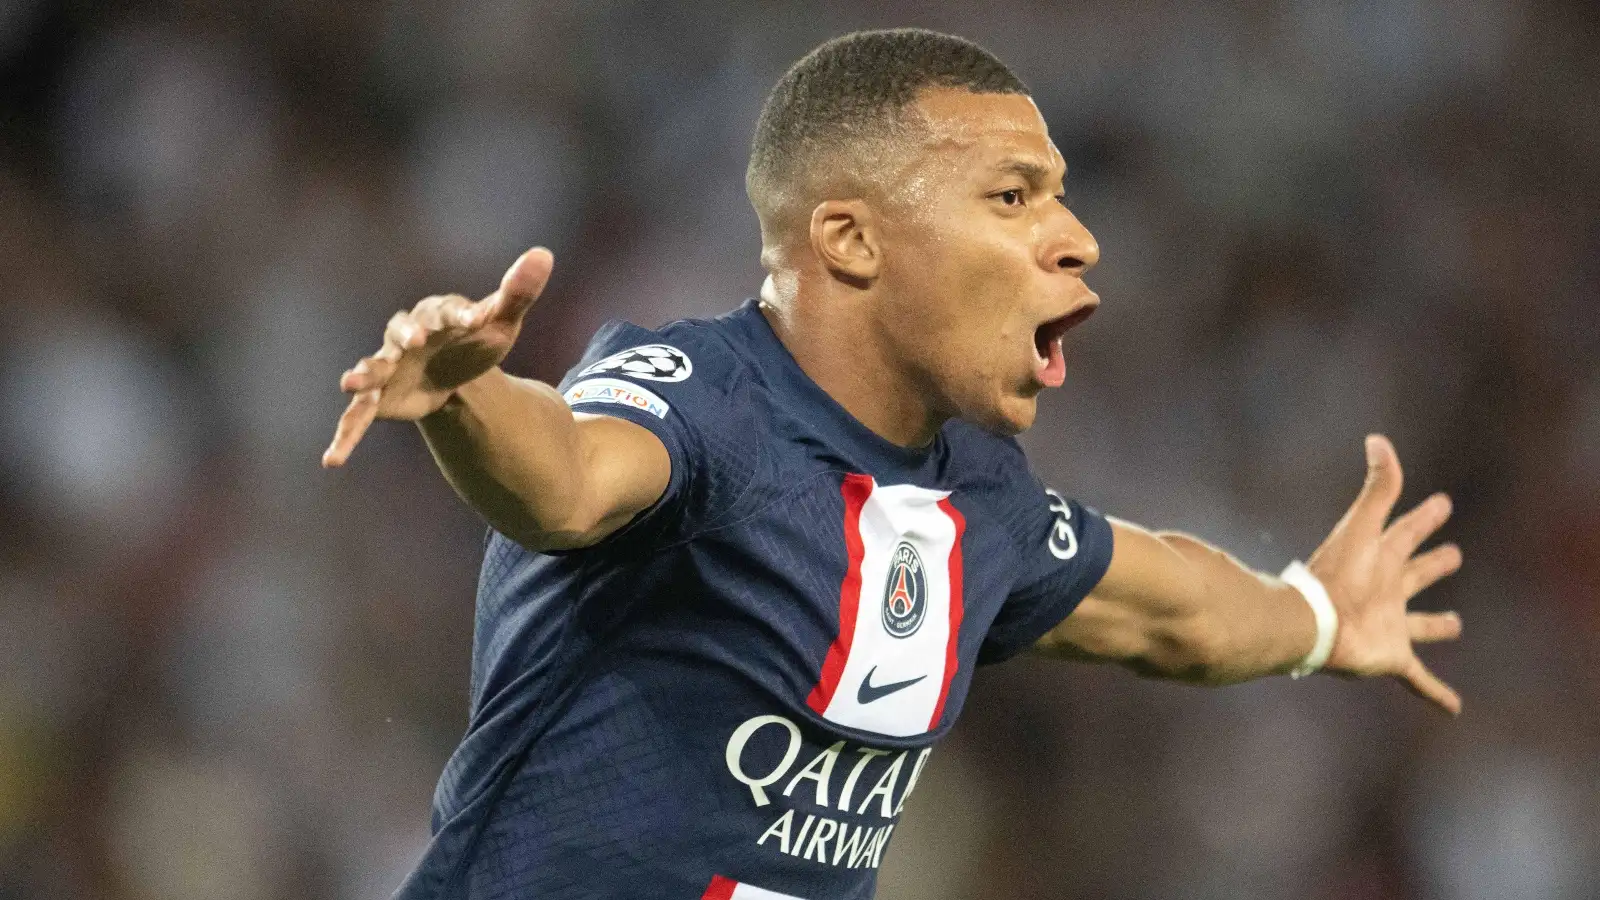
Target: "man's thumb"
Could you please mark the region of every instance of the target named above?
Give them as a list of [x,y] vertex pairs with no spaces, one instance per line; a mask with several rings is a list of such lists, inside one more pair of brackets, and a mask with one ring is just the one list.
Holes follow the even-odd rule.
[[519,321],[537,300],[546,286],[553,267],[553,255],[547,248],[535,247],[518,258],[504,275],[494,304],[489,315],[490,320],[511,323]]
[[1380,530],[1387,520],[1400,496],[1403,480],[1403,476],[1397,455],[1392,443],[1382,435],[1373,434],[1367,436],[1365,446],[1368,468],[1366,482],[1357,503],[1371,524]]

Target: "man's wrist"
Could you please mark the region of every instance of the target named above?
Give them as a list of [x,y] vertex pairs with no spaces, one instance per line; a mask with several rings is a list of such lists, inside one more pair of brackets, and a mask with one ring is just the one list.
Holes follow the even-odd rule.
[[1280,576],[1281,580],[1296,588],[1312,609],[1316,624],[1316,635],[1311,651],[1289,671],[1290,676],[1297,679],[1316,672],[1324,666],[1332,652],[1338,628],[1338,615],[1325,586],[1304,564],[1297,560],[1291,563]]

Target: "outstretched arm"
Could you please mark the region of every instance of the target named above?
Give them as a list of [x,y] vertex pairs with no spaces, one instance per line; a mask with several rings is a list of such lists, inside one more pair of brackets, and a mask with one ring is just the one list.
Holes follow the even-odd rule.
[[617,530],[657,500],[666,489],[671,470],[668,454],[660,439],[641,426],[616,417],[573,413],[553,386],[511,376],[496,368],[461,387],[441,409],[417,422],[438,467],[455,491],[499,532],[533,550],[568,549],[590,545]]
[[[1104,578],[1077,609],[1038,643],[1036,650],[1066,657],[1119,662],[1143,674],[1211,684],[1227,684],[1292,670],[1311,652],[1319,630],[1311,607],[1295,586],[1248,568],[1224,552],[1188,535],[1153,532],[1115,521],[1113,558]],[[1458,569],[1463,559],[1457,546],[1448,543],[1419,554],[1420,547],[1450,516],[1449,498],[1438,493],[1389,525],[1388,521],[1401,490],[1402,472],[1395,451],[1386,438],[1368,437],[1368,478],[1358,499],[1309,561],[1309,569],[1325,587],[1337,613],[1337,628],[1325,669],[1355,676],[1393,675],[1424,698],[1453,714],[1461,710],[1460,696],[1430,672],[1415,654],[1414,644],[1454,639],[1461,633],[1461,622],[1455,613],[1408,613],[1409,598]]]
[[554,262],[548,251],[534,248],[511,265],[497,291],[477,303],[457,295],[430,297],[390,318],[381,349],[342,375],[340,388],[353,396],[322,459],[326,467],[342,466],[374,419],[381,418],[416,421],[441,472],[460,496],[501,533],[533,550],[562,549],[590,545],[616,530],[663,495],[672,469],[666,447],[649,430],[620,418],[574,414],[553,386],[511,376],[498,368],[518,336],[523,318],[545,287]]

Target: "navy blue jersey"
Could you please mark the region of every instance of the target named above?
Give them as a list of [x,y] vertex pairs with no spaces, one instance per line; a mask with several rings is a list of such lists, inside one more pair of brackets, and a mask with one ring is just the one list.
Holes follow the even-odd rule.
[[932,750],[958,716],[976,667],[1021,652],[1068,615],[1104,574],[1111,556],[1111,530],[1101,515],[1051,492],[1032,474],[1017,443],[959,422],[948,423],[926,449],[897,447],[857,421],[803,373],[752,302],[713,321],[679,321],[654,332],[621,322],[605,325],[560,390],[575,412],[621,417],[652,430],[670,454],[672,476],[660,500],[592,548],[540,555],[491,533],[480,577],[472,670],[470,726],[437,785],[432,839],[418,868],[397,893],[401,898],[869,899],[896,821]]

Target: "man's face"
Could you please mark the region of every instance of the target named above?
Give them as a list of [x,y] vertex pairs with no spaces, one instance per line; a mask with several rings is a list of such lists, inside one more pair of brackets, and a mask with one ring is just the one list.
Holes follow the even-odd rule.
[[1013,434],[1027,429],[1035,418],[1037,393],[1062,384],[1065,368],[1060,335],[1089,315],[1100,300],[1081,280],[1100,255],[1094,238],[1061,202],[1065,164],[1032,100],[1022,95],[973,93],[957,88],[925,90],[915,105],[928,125],[905,154],[905,167],[889,174],[881,227],[883,251],[881,325],[897,356],[933,391],[942,410],[997,432]]

